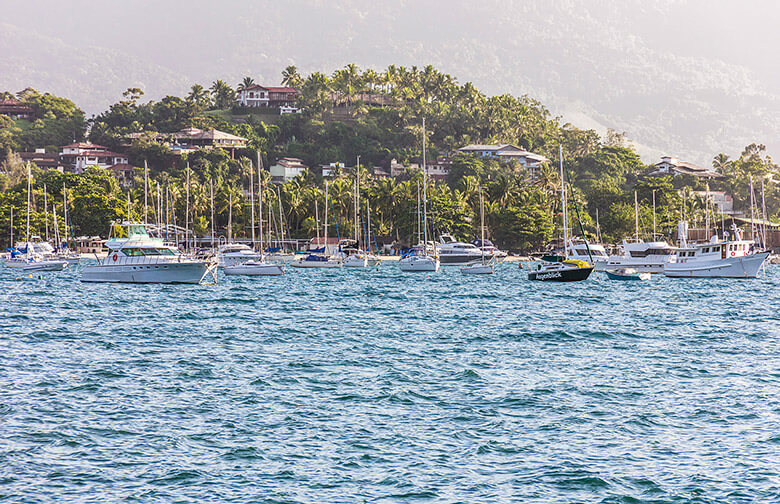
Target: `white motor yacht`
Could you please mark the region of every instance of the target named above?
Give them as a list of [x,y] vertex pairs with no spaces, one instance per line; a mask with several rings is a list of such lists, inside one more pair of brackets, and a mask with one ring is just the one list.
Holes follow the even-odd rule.
[[84,266],[81,272],[81,282],[165,283],[183,283],[196,284],[202,282],[209,273],[216,283],[216,262],[206,259],[199,259],[185,256],[175,247],[165,244],[161,238],[153,238],[149,236],[145,224],[127,222],[113,224],[110,237],[106,244],[109,252],[105,259],[99,260],[97,264]]
[[602,244],[586,242],[581,239],[569,239],[568,258],[587,262],[593,264],[596,271],[604,270],[604,265],[607,261],[608,255],[605,248]]
[[771,252],[758,250],[755,242],[741,239],[741,234],[736,225],[732,225],[734,240],[725,235],[722,241],[714,235],[708,243],[688,244],[686,239],[687,231],[687,224],[681,221],[679,229],[681,243],[676,255],[672,260],[664,265],[663,272],[667,277],[731,278],[755,278]]
[[67,261],[56,257],[53,253],[54,249],[49,243],[41,241],[32,242],[24,242],[16,243],[15,247],[10,253],[10,257],[4,260],[4,265],[9,268],[20,269],[26,271],[61,271],[68,265]]
[[436,247],[438,258],[442,265],[462,265],[477,260],[481,260],[483,256],[483,251],[473,244],[458,241],[448,234],[442,234],[440,238],[440,242]]
[[255,251],[248,245],[240,243],[226,243],[218,246],[217,253],[219,261],[219,267],[223,268],[227,266],[234,266],[251,260],[258,261],[261,259],[261,254]]
[[474,239],[471,243],[480,249],[487,258],[494,258],[500,261],[506,258],[508,253],[499,249],[488,239]]
[[677,249],[665,241],[639,242],[631,242],[624,240],[620,247],[621,253],[617,255],[612,255],[606,258],[606,261],[599,261],[595,262],[596,271],[603,271],[624,268],[632,268],[641,273],[663,273],[664,269],[664,265],[671,261],[675,255]]

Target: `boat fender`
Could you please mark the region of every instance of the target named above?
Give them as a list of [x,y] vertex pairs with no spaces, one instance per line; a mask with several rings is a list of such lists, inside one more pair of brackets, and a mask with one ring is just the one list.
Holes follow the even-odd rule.
[[113,261],[117,261],[118,257],[119,256],[115,253],[112,257]]
[[732,258],[733,257],[735,256],[735,252],[733,250],[731,253]]

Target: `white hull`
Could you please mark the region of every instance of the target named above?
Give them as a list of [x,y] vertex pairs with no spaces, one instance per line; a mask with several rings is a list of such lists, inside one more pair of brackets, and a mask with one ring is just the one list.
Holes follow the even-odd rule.
[[363,256],[356,256],[347,256],[343,261],[343,266],[351,268],[364,268],[369,266],[367,257]]
[[223,272],[227,275],[263,276],[279,276],[284,274],[283,267],[276,264],[261,262],[249,262],[236,266],[224,267]]
[[331,260],[330,259],[326,261],[316,261],[296,260],[290,263],[290,267],[301,268],[338,268],[342,267],[341,261]]
[[138,283],[178,283],[197,284],[202,281],[209,269],[207,262],[197,261],[183,261],[181,262],[162,262],[151,264],[140,264],[136,265],[124,264],[89,265],[83,268],[81,274],[81,282]]
[[32,261],[12,259],[4,260],[4,265],[9,268],[18,269],[29,272],[34,271],[61,271],[69,264],[63,260],[50,260],[46,259],[37,261]]
[[222,268],[240,265],[249,261],[259,261],[262,256],[258,253],[245,253],[238,255],[223,255],[218,258],[220,262],[219,267]]
[[755,278],[764,262],[768,258],[769,252],[764,252],[738,257],[728,257],[720,259],[691,261],[682,263],[667,263],[663,271],[666,276],[671,277],[716,278]]
[[440,265],[439,260],[426,256],[408,256],[410,257],[402,258],[399,262],[399,267],[402,272],[435,272],[439,270]]
[[652,262],[645,262],[633,261],[629,259],[623,260],[596,261],[594,265],[597,272],[603,272],[607,270],[611,270],[623,268],[632,268],[642,273],[664,273],[664,265],[668,264],[668,260]]
[[494,274],[494,268],[492,264],[485,264],[477,263],[475,264],[471,264],[461,267],[461,272],[464,274],[472,274],[476,275],[487,274]]

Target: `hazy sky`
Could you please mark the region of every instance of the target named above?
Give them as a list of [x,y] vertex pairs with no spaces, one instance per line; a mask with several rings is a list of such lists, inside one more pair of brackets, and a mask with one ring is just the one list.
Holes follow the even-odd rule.
[[390,64],[423,66],[429,62],[462,82],[471,81],[488,93],[530,94],[542,100],[554,112],[582,127],[624,129],[639,145],[646,160],[662,153],[677,154],[705,164],[720,150],[736,156],[745,144],[756,140],[772,147],[780,131],[774,118],[780,113],[780,59],[772,56],[780,38],[780,4],[768,1],[574,1],[386,1],[382,2],[297,0],[281,1],[166,1],[4,0],[0,25],[0,88],[16,91],[27,86],[71,97],[90,114],[99,112],[118,99],[125,87],[140,86],[152,100],[168,94],[183,94],[194,81],[207,85],[218,77],[235,84],[245,75],[269,84],[278,84],[282,68],[293,63],[304,73],[333,70],[350,62],[380,70]]

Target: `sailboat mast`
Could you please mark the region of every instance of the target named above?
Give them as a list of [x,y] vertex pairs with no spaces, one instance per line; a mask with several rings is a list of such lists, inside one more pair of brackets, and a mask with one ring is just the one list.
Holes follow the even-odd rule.
[[654,188],[652,192],[653,210],[653,238],[651,239],[655,240],[656,232],[656,191]]
[[[261,165],[261,159],[260,152],[258,149],[257,154],[257,174],[258,196],[258,225],[259,241],[261,258],[262,260],[263,249],[264,251],[263,238],[263,230],[262,199],[262,190]],[[253,218],[254,216],[254,210],[253,212]]]
[[417,186],[417,218],[418,216],[417,223],[417,240],[418,244],[421,243],[422,231],[422,225],[421,202],[421,196],[420,185],[418,181]]
[[328,180],[325,183],[325,198],[324,221],[324,230],[325,252],[327,255],[328,229]]
[[250,173],[249,181],[250,191],[250,197],[251,219],[251,231],[252,247],[254,250],[256,241],[255,228],[255,218],[254,195],[254,174],[253,167],[251,161],[249,161]]
[[316,231],[317,243],[319,246],[320,242],[320,225],[318,209],[318,203],[315,199],[315,211]]
[[480,244],[481,252],[482,264],[485,265],[485,254],[484,250],[485,246],[485,238],[484,215],[484,207],[483,194],[480,186],[479,193],[480,191],[480,208],[481,236],[481,240]]
[[639,239],[639,229],[638,208],[638,194],[636,190],[634,191],[635,201],[635,239],[638,243]]
[[185,250],[187,250],[189,246],[189,233],[190,211],[190,166],[188,160],[187,165],[186,188],[186,200],[185,223]]
[[9,248],[14,248],[13,231],[14,231],[13,222],[13,207],[11,204],[10,211],[10,241]]
[[561,188],[562,210],[563,228],[564,250],[564,257],[568,257],[568,232],[567,225],[568,221],[566,199],[566,190],[563,166],[563,161],[562,146],[559,144],[559,156],[560,172]]
[[213,252],[214,247],[215,233],[214,210],[214,196],[213,183],[213,179],[210,179],[210,199],[211,223],[210,221],[211,227],[211,247]]
[[144,160],[144,223],[148,225],[148,167],[147,160]]
[[63,181],[63,212],[64,228],[65,232],[63,236],[66,247],[68,246],[68,227],[69,225],[68,216],[67,195],[66,186]]
[[29,161],[27,164],[28,179],[27,190],[27,214],[26,237],[26,252],[28,256],[30,251],[29,242],[30,220],[31,191],[31,169]]
[[766,212],[766,204],[765,195],[764,180],[762,177],[761,182],[762,204],[762,217],[763,221],[762,226],[762,249],[766,249],[767,245],[766,242],[766,238],[767,226],[768,218]]
[[44,197],[45,219],[45,239],[48,243],[49,239],[49,223],[48,219],[49,219],[48,211],[47,190],[45,183],[43,187],[44,191]]
[[278,187],[278,195],[279,217],[280,220],[279,225],[281,241],[281,247],[284,247],[284,242],[285,238],[284,231],[284,226],[283,213],[282,204],[281,191],[281,187]]
[[422,121],[423,145],[423,221],[424,249],[425,256],[427,254],[428,237],[427,220],[427,174],[426,151],[426,140],[425,117]]
[[751,239],[755,242],[755,237],[756,229],[755,225],[754,206],[755,205],[754,198],[754,193],[753,178],[751,174],[750,179],[750,188],[751,210]]

